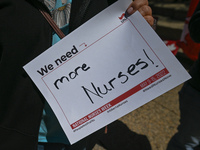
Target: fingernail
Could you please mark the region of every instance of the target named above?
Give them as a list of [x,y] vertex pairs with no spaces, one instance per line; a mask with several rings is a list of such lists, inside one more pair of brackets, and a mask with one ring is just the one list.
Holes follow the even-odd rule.
[[132,14],[133,10],[133,8],[131,6],[130,8],[126,10],[125,15],[126,18],[130,16]]
[[130,7],[127,11],[127,13],[132,14],[133,10],[133,7]]

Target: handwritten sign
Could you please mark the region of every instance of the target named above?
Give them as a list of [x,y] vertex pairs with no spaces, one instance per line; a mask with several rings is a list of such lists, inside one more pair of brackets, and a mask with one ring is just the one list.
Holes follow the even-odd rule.
[[191,77],[188,74],[166,46],[140,14],[141,13],[137,12],[128,18],[125,18],[124,12],[131,1],[126,0],[117,2],[99,14],[72,33],[27,64],[24,68],[51,106],[57,117],[70,142],[74,143],[119,118],[141,106],[185,81]]

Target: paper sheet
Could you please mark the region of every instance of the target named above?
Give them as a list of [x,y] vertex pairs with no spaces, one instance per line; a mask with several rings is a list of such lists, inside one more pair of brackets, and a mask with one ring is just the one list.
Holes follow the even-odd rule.
[[164,43],[144,19],[138,12],[126,19],[123,14],[130,3],[130,0],[119,1],[103,11],[43,53],[26,65],[24,68],[44,96],[56,115],[71,144],[76,142],[101,128],[141,106],[189,79],[190,77],[186,70],[184,69]]

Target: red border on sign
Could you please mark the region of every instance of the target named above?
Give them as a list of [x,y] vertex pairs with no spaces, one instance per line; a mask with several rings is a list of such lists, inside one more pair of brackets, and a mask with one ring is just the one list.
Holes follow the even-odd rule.
[[[131,20],[127,19],[127,21],[126,21],[115,28],[97,40],[86,48],[81,51],[76,55],[72,57],[62,64],[47,74],[41,78],[48,89],[56,101],[69,125],[70,125],[72,129],[74,129],[85,123],[95,117],[109,109],[114,106],[121,102],[132,95],[136,93],[142,89],[156,81],[161,78],[168,74],[169,72],[166,68],[162,62],[158,57],[145,39],[136,27]],[[127,22],[129,21],[130,22],[146,43],[164,67],[164,69],[163,69],[147,79],[131,89],[123,94],[114,99],[108,103],[97,109],[84,117],[71,124],[70,123],[63,109],[55,96],[48,86],[44,80],[44,77],[51,73],[64,64],[84,51],[88,48],[93,45],[97,42],[105,37],[118,28]]]

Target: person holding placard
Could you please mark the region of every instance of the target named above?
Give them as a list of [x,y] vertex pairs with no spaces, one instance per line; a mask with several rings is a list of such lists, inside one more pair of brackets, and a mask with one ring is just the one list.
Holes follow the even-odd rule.
[[[74,147],[69,146],[65,135],[59,127],[59,123],[57,121],[57,126],[51,124],[56,119],[48,105],[45,105],[45,100],[31,80],[25,72],[22,67],[30,61],[50,47],[53,44],[60,40],[54,32],[53,32],[51,27],[34,5],[32,0],[22,0],[18,1],[14,0],[1,0],[0,3],[0,29],[0,80],[1,78],[0,87],[0,119],[0,149],[5,150],[18,149],[25,150],[48,149],[43,144],[38,147],[38,133],[40,127],[40,131],[43,135],[39,142],[44,142],[47,144],[52,143],[50,147],[60,149],[64,148],[69,149]],[[63,31],[66,34],[72,31],[104,9],[111,3],[115,2],[115,0],[74,0],[70,1],[66,0],[41,0],[37,0],[40,4],[42,8],[52,15],[57,24]],[[152,27],[154,20],[152,16],[152,12],[147,0],[134,0],[127,9],[127,14],[131,15],[133,13],[138,10]],[[84,149],[87,142],[83,142],[77,149]],[[44,116],[42,120],[42,111]],[[55,134],[56,140],[53,138]],[[51,140],[47,141],[49,137]],[[60,144],[54,144],[54,143],[62,143]]]

